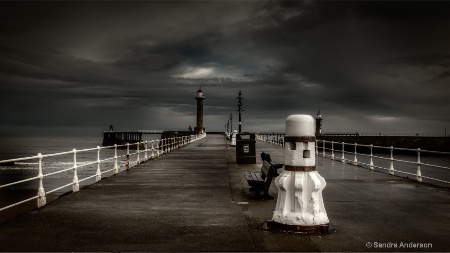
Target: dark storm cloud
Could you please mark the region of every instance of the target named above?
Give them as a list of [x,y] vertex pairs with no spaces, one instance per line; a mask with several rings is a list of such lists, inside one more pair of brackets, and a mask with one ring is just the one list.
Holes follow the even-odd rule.
[[0,106],[1,127],[4,131],[20,126],[105,128],[111,123],[130,129],[182,129],[195,123],[195,92],[200,86],[205,93],[205,125],[208,130],[222,130],[231,112],[236,116],[236,97],[240,89],[244,95],[244,130],[283,131],[285,118],[292,113],[314,114],[321,108],[326,131],[407,132],[425,132],[440,133],[450,122],[448,114],[450,37],[449,3],[423,1],[250,1],[214,2],[182,1],[152,2],[0,2],[0,90],[3,96]]

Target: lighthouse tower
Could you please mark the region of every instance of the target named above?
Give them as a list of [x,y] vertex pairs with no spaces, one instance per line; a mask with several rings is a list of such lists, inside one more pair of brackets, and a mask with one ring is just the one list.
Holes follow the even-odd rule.
[[205,99],[205,95],[203,93],[201,89],[199,89],[195,97],[195,98],[197,101],[197,126],[195,127],[195,131],[197,134],[200,133],[204,133],[203,120],[203,100]]
[[317,114],[316,121],[316,126],[315,135],[318,136],[322,135],[322,119],[323,121],[320,111],[320,109]]

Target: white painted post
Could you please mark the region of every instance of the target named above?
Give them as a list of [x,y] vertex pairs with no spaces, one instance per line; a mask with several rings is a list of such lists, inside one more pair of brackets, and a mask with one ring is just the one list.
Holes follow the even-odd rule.
[[390,146],[390,164],[389,173],[390,175],[394,175],[394,169],[393,162],[394,164],[393,153],[393,146]]
[[236,140],[238,131],[237,130],[233,130],[231,139],[231,143],[230,146],[236,146]]
[[154,140],[152,140],[151,143],[151,158],[154,158],[155,154],[154,156]]
[[342,144],[342,151],[341,149],[342,153],[341,162],[344,163],[345,163],[345,145],[343,141]]
[[275,229],[308,233],[327,232],[329,228],[329,220],[323,204],[322,191],[326,185],[325,181],[316,170],[315,145],[315,131],[314,118],[309,115],[291,115],[286,119],[285,154],[285,161],[284,170],[279,177],[275,178],[275,182],[278,189],[278,197],[276,206],[272,220],[267,223],[268,227]]
[[418,182],[422,182],[421,170],[420,166],[421,168],[420,153],[421,149],[419,147],[417,150],[417,166],[416,179]]
[[335,157],[334,154],[334,141],[332,141],[331,144],[331,158],[333,161]]
[[96,178],[96,182],[99,182],[101,179],[100,161],[100,146],[97,146],[97,165]]
[[147,161],[148,159],[148,141],[145,141],[144,144],[145,152],[144,157],[144,161]]
[[115,152],[114,161],[114,168],[113,173],[114,175],[118,173],[118,163],[117,148],[117,144],[115,144],[114,147]]
[[136,164],[139,165],[140,163],[140,143],[139,142],[135,144],[137,144],[137,153]]
[[370,148],[370,161],[369,168],[372,170],[374,170],[373,158],[373,154],[372,149],[373,151],[373,146],[371,143]]
[[316,138],[315,145],[315,152],[317,157],[319,154],[318,147],[319,143],[318,145],[318,141]]
[[326,157],[325,152],[325,140],[322,140],[322,145],[323,143],[322,149],[323,153],[322,151],[322,157],[326,158],[324,157]]
[[356,166],[358,165],[357,156],[357,143],[354,143],[354,156],[353,165]]
[[129,145],[131,144],[127,143],[126,144],[127,149],[126,158],[126,170],[129,170],[130,168],[130,158],[129,160],[130,156],[129,151]]
[[79,191],[79,182],[77,174],[77,161],[76,156],[77,150],[75,149],[73,149],[74,158],[73,167],[73,174],[74,172],[73,181],[73,192],[75,192]]
[[38,194],[37,203],[38,209],[46,204],[46,198],[45,191],[43,185],[43,177],[44,177],[42,169],[42,158],[43,158],[41,153],[38,153],[38,159],[39,159],[38,163],[38,167],[39,171],[38,170],[39,183]]

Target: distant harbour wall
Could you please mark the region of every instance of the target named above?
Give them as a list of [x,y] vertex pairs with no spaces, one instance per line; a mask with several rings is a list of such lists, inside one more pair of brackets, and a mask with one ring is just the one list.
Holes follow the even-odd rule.
[[[440,151],[445,152],[450,152],[450,137],[435,137],[413,136],[329,136],[324,135],[320,136],[316,136],[318,140],[332,141],[340,143],[344,142],[352,144],[356,143],[358,144],[380,146],[388,147],[392,146],[396,148],[402,148],[415,149],[419,148],[422,150]],[[333,145],[335,150],[340,150],[342,146],[337,143]],[[350,146],[346,145],[346,150],[353,151]],[[357,148],[363,150],[365,147],[359,147]],[[323,146],[319,142],[319,147]],[[326,147],[330,146],[328,144]]]

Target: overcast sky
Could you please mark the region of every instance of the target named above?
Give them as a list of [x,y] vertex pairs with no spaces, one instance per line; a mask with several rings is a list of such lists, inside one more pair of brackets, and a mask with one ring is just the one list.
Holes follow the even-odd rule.
[[116,130],[141,129],[185,130],[196,125],[196,102],[194,97],[200,86],[206,97],[204,101],[204,125],[208,131],[224,131],[229,114],[233,113],[233,126],[237,127],[237,96],[240,89],[244,95],[243,131],[284,131],[286,117],[292,114],[316,114],[320,109],[323,117],[324,132],[397,133],[421,133],[444,134],[444,128],[450,128],[450,2],[408,1],[311,1],[217,1],[61,2],[0,2],[0,134],[35,129],[38,133],[60,129],[93,132],[107,130],[112,123]]

